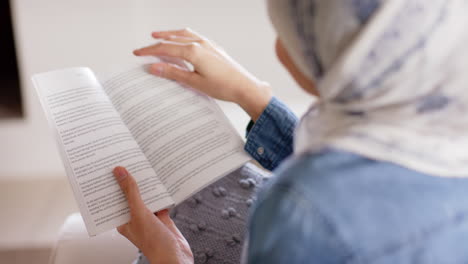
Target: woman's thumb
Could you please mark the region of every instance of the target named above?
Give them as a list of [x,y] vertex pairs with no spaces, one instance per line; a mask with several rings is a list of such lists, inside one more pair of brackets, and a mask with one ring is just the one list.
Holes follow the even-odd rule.
[[139,191],[138,186],[135,180],[128,172],[124,167],[118,166],[113,171],[114,175],[119,185],[127,199],[132,215],[133,214],[140,211],[145,208],[145,206],[141,198]]

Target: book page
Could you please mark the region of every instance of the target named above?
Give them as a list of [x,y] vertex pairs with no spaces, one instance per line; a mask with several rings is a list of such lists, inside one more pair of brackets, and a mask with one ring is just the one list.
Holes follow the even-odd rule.
[[117,110],[169,192],[177,204],[207,185],[239,167],[251,159],[243,150],[244,143],[215,102],[206,96],[197,93],[174,82],[160,78],[148,73],[147,66],[140,66],[114,76],[102,84],[104,88]]
[[170,196],[130,132],[123,122],[92,72],[87,68],[72,68],[34,75],[33,79],[48,120],[55,134],[60,152],[74,193],[89,234],[94,235],[103,231],[112,229],[129,221],[129,211],[127,202],[112,173],[113,168],[124,165],[135,178],[138,183],[142,197],[148,207],[157,210],[169,207],[174,203]]

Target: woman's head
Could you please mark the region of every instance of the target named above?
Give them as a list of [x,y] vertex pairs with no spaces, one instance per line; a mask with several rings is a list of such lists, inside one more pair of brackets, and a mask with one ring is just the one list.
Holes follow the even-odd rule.
[[268,7],[271,19],[280,39],[277,49],[280,59],[304,88],[312,92],[310,84],[314,84],[322,99],[304,115],[296,135],[295,153],[315,151],[326,146],[354,152],[375,159],[388,161],[431,174],[466,177],[468,173],[468,97],[468,76],[465,72],[468,68],[468,30],[468,2],[463,0],[268,0]]
[[[390,103],[400,103],[414,97],[424,96],[434,88],[435,83],[426,83],[424,78],[438,76],[441,82],[448,73],[438,70],[443,65],[453,66],[465,58],[458,53],[453,52],[454,48],[464,45],[466,34],[456,33],[466,26],[456,23],[456,16],[449,13],[454,4],[463,5],[467,2],[457,1],[434,0],[429,3],[423,0],[268,0],[268,7],[271,19],[286,53],[298,71],[317,88],[321,96],[330,101],[345,102],[361,101],[370,97]],[[402,98],[402,93],[396,92],[403,86],[395,84],[395,79],[401,78],[414,87]],[[438,27],[447,17],[454,21],[444,21],[446,28],[450,23],[452,34]],[[435,42],[445,42],[441,45],[426,45],[428,37]],[[376,94],[386,93],[385,97],[376,98]],[[404,74],[410,71],[412,75]]]
[[426,172],[444,175],[468,175],[468,92],[468,76],[465,72],[468,67],[468,30],[468,1],[462,0],[268,0],[268,7],[271,19],[280,40],[277,50],[280,58],[300,84],[308,90],[307,83],[315,85],[321,99],[303,118],[295,150],[299,153],[316,150],[325,145],[329,145],[368,156],[372,158],[390,161]]

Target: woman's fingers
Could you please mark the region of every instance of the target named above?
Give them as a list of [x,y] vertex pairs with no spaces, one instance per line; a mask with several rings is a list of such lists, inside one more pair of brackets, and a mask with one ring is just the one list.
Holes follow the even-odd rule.
[[189,86],[197,86],[198,80],[199,82],[200,77],[198,73],[189,71],[185,69],[183,69],[179,66],[174,64],[162,63],[157,63],[150,66],[150,72],[155,75],[160,77],[172,80],[185,84]]
[[209,40],[205,39],[201,39],[186,37],[184,37],[172,35],[164,39],[164,41],[175,42],[175,43],[186,44],[196,43],[204,47],[205,48],[212,50],[210,51],[215,51],[214,49],[214,45],[216,45]]
[[195,66],[202,51],[202,48],[200,44],[195,42],[191,42],[187,44],[181,43],[173,43],[161,42],[154,45],[135,50],[134,54],[138,56],[164,56],[175,57],[183,59],[191,63]]
[[138,186],[135,180],[128,172],[125,168],[118,166],[113,171],[114,175],[120,187],[124,193],[127,199],[132,216],[146,211],[146,207],[144,203],[141,198],[139,191]]
[[160,31],[152,32],[152,37],[155,38],[166,38],[173,35],[175,36],[190,37],[188,38],[202,39],[202,38],[199,34],[188,28],[184,28],[186,29],[173,30],[167,31]]
[[189,71],[177,65],[163,62],[154,64],[150,67],[150,72],[155,75],[163,78],[170,79],[195,88],[201,88],[200,82],[202,82],[202,77],[199,72],[204,68],[203,63],[207,61],[207,56],[204,56],[208,51],[197,42],[189,41],[189,43],[161,42],[154,45],[142,48],[134,51],[134,54],[138,56],[150,56],[169,57],[182,59],[192,64],[195,71]]
[[170,36],[164,39],[164,40],[172,42],[180,43],[184,44],[188,44],[196,42],[196,43],[200,43],[200,44],[204,42],[203,40],[192,38],[187,37],[183,37],[172,35]]

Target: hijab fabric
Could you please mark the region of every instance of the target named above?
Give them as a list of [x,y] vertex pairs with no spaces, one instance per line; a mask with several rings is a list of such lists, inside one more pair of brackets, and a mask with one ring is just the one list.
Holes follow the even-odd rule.
[[302,118],[295,135],[295,155],[319,151],[324,148],[330,147],[356,153],[372,159],[390,162],[418,171],[434,175],[452,177],[468,177],[468,1],[462,0],[268,0],[268,6],[271,19],[280,39],[291,57],[302,73],[315,82],[322,98],[313,104]]

